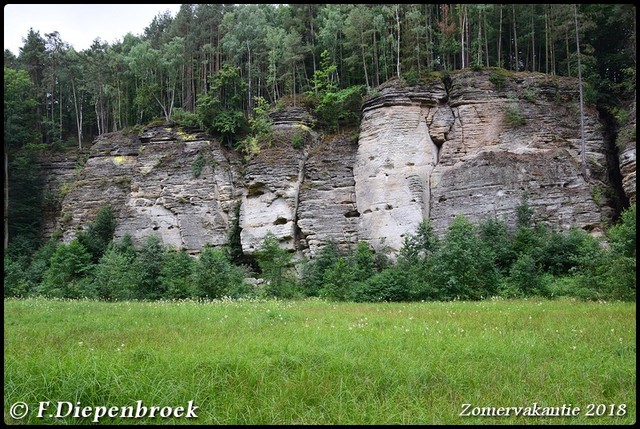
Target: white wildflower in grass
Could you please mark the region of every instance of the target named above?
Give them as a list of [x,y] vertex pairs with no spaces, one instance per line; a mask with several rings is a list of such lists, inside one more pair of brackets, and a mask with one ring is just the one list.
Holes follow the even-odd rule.
[[[485,403],[478,406],[522,406],[522,398],[558,407],[558,391],[570,391],[572,397],[599,404],[635,404],[635,304],[574,302],[560,298],[552,301],[516,301],[395,304],[334,303],[320,300],[186,301],[150,304],[141,302],[119,303],[41,300],[5,300],[5,338],[13,346],[5,350],[6,401],[11,404],[28,397],[65,398],[75,404],[78,393],[95,405],[113,400],[113,392],[155,401],[144,406],[183,406],[186,392],[199,408],[198,424],[319,424],[414,423],[467,424],[472,420],[460,416],[462,402],[473,402],[478,398],[499,399],[500,403]],[[626,406],[626,414],[587,417],[582,414],[571,418],[573,424],[628,424],[636,421],[635,407]],[[533,421],[512,416],[494,417],[482,417],[482,424],[519,424]],[[43,420],[30,413],[25,423],[77,424],[77,417]],[[79,311],[92,315],[82,320],[82,332],[68,315]],[[538,417],[534,423],[553,424],[556,418]],[[46,349],[32,339],[50,337]],[[167,419],[166,424],[189,423],[181,419]],[[160,420],[136,419],[136,423],[151,424]],[[126,424],[125,419],[113,418],[108,423]],[[536,323],[521,323],[535,316]],[[203,412],[213,406],[216,412]]]

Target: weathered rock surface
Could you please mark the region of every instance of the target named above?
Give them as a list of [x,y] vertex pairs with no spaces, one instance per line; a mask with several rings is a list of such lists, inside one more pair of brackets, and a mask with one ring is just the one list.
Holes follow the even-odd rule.
[[76,179],[76,177],[82,170],[82,160],[84,153],[77,149],[72,149],[64,152],[56,153],[48,153],[38,160],[40,168],[43,187],[43,206],[41,224],[42,234],[46,237],[51,236],[56,229],[64,196],[68,193]]
[[428,122],[433,123],[433,117],[438,117],[434,132],[439,141],[444,139],[447,115],[439,114],[438,103],[446,98],[444,86],[439,82],[431,87],[412,88],[402,91],[394,87],[382,88],[381,95],[364,104],[359,143],[354,167],[356,202],[360,217],[358,231],[360,239],[370,242],[376,248],[388,247],[398,250],[406,233],[412,233],[420,222],[429,216],[430,197],[429,184],[432,171],[438,161],[438,147],[431,138]]
[[308,250],[308,255],[315,256],[320,248],[331,241],[344,249],[354,248],[358,240],[359,212],[356,205],[355,181],[353,172],[357,147],[357,143],[344,136],[337,136],[326,141],[316,141],[308,149],[308,156],[305,164],[303,180],[300,189],[298,212],[298,223],[301,241],[301,250]]
[[[562,228],[577,226],[597,233],[613,210],[601,196],[609,189],[606,145],[597,112],[588,109],[585,124],[587,176],[582,175],[578,90],[576,80],[517,72],[498,77],[491,70],[454,72],[444,81],[437,79],[423,85],[405,86],[396,81],[385,83],[365,102],[358,141],[347,135],[322,136],[309,128],[313,121],[308,112],[298,106],[270,114],[274,123],[273,141],[265,142],[260,152],[243,162],[241,156],[203,133],[188,134],[176,128],[153,127],[138,136],[126,136],[118,132],[97,138],[82,170],[71,170],[68,160],[50,162],[68,172],[64,181],[71,179],[57,222],[67,242],[92,220],[100,208],[109,203],[118,211],[117,239],[129,233],[139,244],[147,235],[158,234],[165,243],[197,253],[207,243],[217,246],[227,244],[236,219],[243,253],[254,254],[270,231],[284,248],[313,256],[330,240],[345,249],[364,239],[378,249],[396,251],[424,218],[430,218],[437,232],[442,235],[455,215],[464,213],[473,223],[496,216],[514,225],[515,210],[526,192],[537,219]],[[625,191],[635,202],[635,141],[619,152]],[[200,175],[195,178],[194,165],[204,160]],[[63,182],[52,182],[48,185],[57,188]]]
[[296,249],[296,230],[298,198],[304,168],[305,156],[302,150],[296,150],[289,144],[276,144],[272,143],[271,147],[264,148],[250,159],[245,169],[244,184],[244,192],[240,212],[241,243],[243,252],[251,254],[258,250],[266,235],[270,232],[277,237],[283,247],[290,249]]
[[636,104],[634,103],[630,115],[629,123],[620,131],[620,147],[618,147],[619,153],[619,158],[620,172],[622,176],[622,185],[625,193],[630,203],[636,202],[636,140],[635,136],[636,122]]
[[[206,242],[217,246],[227,243],[236,204],[241,193],[238,156],[232,152],[224,150],[219,143],[201,134],[185,134],[161,127],[146,130],[141,136],[123,136],[119,133],[107,134],[99,137],[95,142],[80,178],[64,200],[61,219],[68,219],[68,224],[62,223],[66,242],[76,235],[77,230],[93,220],[98,210],[110,203],[119,214],[116,239],[128,234],[138,243],[151,234],[159,235],[165,244],[192,252],[199,252]],[[204,164],[199,176],[195,178],[193,166],[199,156]]]
[[581,176],[581,156],[579,110],[576,82],[572,79],[554,78],[540,74],[516,74],[505,79],[499,90],[491,81],[491,72],[461,72],[452,75],[448,104],[452,107],[455,121],[442,147],[438,166],[434,169],[431,180],[431,203],[430,217],[436,231],[443,232],[456,214],[463,213],[473,222],[495,217],[506,220],[512,226],[515,221],[515,210],[525,192],[529,195],[529,203],[536,213],[537,218],[557,227],[564,228],[575,226],[591,230],[598,229],[607,208],[601,208],[593,198],[594,188],[609,186],[607,182],[606,148],[602,129],[595,110],[588,110],[585,121],[586,156],[589,174],[587,180]]
[[626,195],[630,203],[636,202],[636,144],[635,140],[627,143],[620,152],[619,158],[621,174],[622,174],[623,181],[622,185]]

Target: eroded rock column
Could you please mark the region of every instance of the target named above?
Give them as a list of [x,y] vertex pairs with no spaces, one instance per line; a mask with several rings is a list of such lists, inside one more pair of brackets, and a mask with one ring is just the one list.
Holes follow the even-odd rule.
[[418,104],[377,107],[364,112],[354,170],[356,200],[358,210],[360,214],[359,235],[360,240],[369,241],[377,250],[384,247],[394,251],[400,249],[405,234],[414,232],[416,227],[421,221],[429,216],[429,178],[438,158],[438,146],[432,141],[427,125],[428,109]]

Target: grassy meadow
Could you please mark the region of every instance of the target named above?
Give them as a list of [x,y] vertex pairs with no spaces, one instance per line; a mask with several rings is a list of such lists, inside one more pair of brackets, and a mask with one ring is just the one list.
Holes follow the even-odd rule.
[[[636,419],[636,303],[604,303],[563,300],[501,300],[469,302],[385,303],[372,304],[336,303],[319,300],[285,301],[270,300],[199,302],[111,302],[34,299],[4,300],[4,420],[10,424],[92,423],[90,418],[36,416],[39,401],[68,401],[81,406],[131,406],[141,399],[145,406],[186,406],[190,400],[197,406],[197,418],[156,418],[137,419],[102,417],[101,424],[157,423],[198,424],[632,424]],[[580,407],[579,414],[570,417],[510,416],[460,416],[466,403],[470,414],[475,407]],[[12,419],[10,411],[15,402],[25,402],[31,410],[23,420]]]

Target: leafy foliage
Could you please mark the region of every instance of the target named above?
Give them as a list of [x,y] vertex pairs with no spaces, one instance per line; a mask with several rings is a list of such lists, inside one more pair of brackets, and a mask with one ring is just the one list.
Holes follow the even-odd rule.
[[224,296],[237,295],[236,292],[243,282],[244,275],[242,270],[236,266],[232,264],[228,256],[224,250],[207,246],[205,246],[194,268],[194,282],[197,296],[210,299],[220,298]]
[[168,299],[183,299],[195,296],[195,288],[192,275],[197,262],[184,250],[166,249],[164,256],[164,262],[160,271],[160,280],[161,288],[165,293],[164,297]]
[[114,212],[112,206],[105,206],[99,210],[95,221],[89,224],[86,231],[79,234],[77,239],[87,250],[92,256],[93,263],[96,263],[104,253],[107,247],[112,240],[117,225]]
[[136,299],[149,299],[151,300],[163,298],[166,294],[166,283],[162,283],[161,278],[161,273],[164,263],[164,257],[165,249],[159,237],[155,235],[149,235],[146,239],[141,247],[138,251],[134,262],[136,281]]
[[200,126],[205,129],[223,136],[230,147],[235,136],[247,127],[247,122],[243,113],[242,96],[247,90],[247,85],[241,78],[239,68],[226,65],[211,77],[211,87],[208,93],[201,96],[198,100],[197,114]]
[[94,282],[99,298],[107,300],[131,300],[137,297],[137,278],[131,271],[134,261],[135,254],[133,255],[119,249],[115,246],[110,246],[101,258],[95,270],[95,278]]
[[496,294],[499,282],[498,272],[493,262],[490,250],[477,235],[472,224],[462,215],[457,215],[449,227],[441,248],[435,258],[433,271],[434,281],[440,291],[443,299],[451,299],[476,300],[490,297]]
[[203,154],[202,153],[198,153],[192,164],[192,173],[195,178],[199,177],[205,164],[205,159]]
[[[268,233],[255,257],[265,282],[263,296],[281,298],[313,296],[335,301],[369,302],[431,300],[479,300],[499,295],[506,298],[571,296],[591,300],[636,300],[635,204],[623,213],[620,222],[609,230],[610,244],[609,248],[583,230],[555,231],[540,225],[520,227],[510,234],[504,222],[492,219],[473,226],[462,214],[456,217],[442,239],[437,238],[428,220],[423,221],[413,234],[407,234],[395,265],[378,265],[378,256],[366,242],[360,242],[352,252],[341,252],[333,242],[325,246],[316,258],[302,263],[300,281],[293,276],[292,253],[281,247],[273,234]],[[77,239],[68,244],[58,245],[51,240],[31,257],[21,255],[16,242],[4,258],[5,279],[4,284],[5,296],[27,296],[35,294],[65,298],[94,297],[107,300],[164,299],[242,297],[257,296],[256,290],[243,279],[249,275],[245,268],[234,265],[227,249],[206,246],[198,258],[162,245],[158,237],[150,235],[138,250],[134,247],[130,235],[110,244],[97,263],[92,262],[92,255]]]
[[292,256],[287,250],[280,247],[278,240],[270,231],[265,237],[256,256],[258,265],[266,282],[265,292],[267,296],[283,298],[290,298],[294,296],[295,292],[294,282],[291,271],[292,267]]
[[91,261],[91,255],[81,243],[77,240],[73,240],[68,244],[61,244],[52,255],[50,265],[44,274],[43,282],[39,291],[45,295],[62,298],[70,298],[93,297],[95,294],[88,278],[93,268]]
[[251,134],[240,142],[239,147],[247,156],[257,154],[260,150],[260,144],[269,141],[273,134],[272,125],[272,121],[269,115],[269,105],[263,97],[257,97],[253,115],[249,120],[248,124]]

